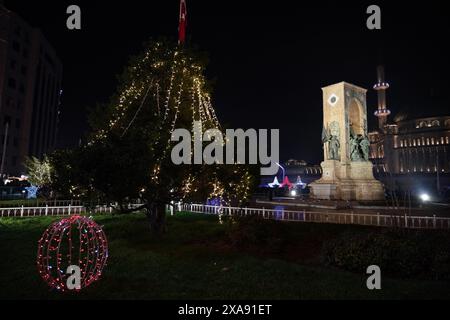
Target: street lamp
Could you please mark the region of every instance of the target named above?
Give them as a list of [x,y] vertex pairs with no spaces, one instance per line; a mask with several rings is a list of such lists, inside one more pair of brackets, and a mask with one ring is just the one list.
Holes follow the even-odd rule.
[[428,194],[424,193],[423,192],[420,196],[420,200],[421,198],[422,202],[426,202],[430,201],[430,196]]

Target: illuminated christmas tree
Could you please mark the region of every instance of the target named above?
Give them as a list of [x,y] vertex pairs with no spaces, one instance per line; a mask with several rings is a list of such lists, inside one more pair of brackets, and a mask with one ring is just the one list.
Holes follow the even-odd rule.
[[[60,182],[69,175],[71,182],[65,184],[73,195],[100,194],[109,201],[116,201],[123,204],[132,199],[141,198],[153,229],[158,231],[164,223],[164,206],[174,201],[204,201],[214,198],[220,198],[222,202],[228,204],[232,201],[238,205],[249,196],[252,178],[247,167],[242,165],[174,165],[170,158],[172,146],[171,135],[174,130],[182,128],[193,131],[194,121],[201,122],[203,132],[212,128],[221,128],[211,103],[210,90],[204,75],[205,67],[205,59],[197,51],[164,41],[157,41],[148,43],[143,54],[133,58],[122,76],[117,92],[109,103],[96,109],[90,120],[93,132],[88,142],[72,153],[72,157],[66,153],[54,156],[55,168],[66,174],[54,179]],[[65,158],[77,159],[70,164],[71,170],[67,170],[67,162]]]

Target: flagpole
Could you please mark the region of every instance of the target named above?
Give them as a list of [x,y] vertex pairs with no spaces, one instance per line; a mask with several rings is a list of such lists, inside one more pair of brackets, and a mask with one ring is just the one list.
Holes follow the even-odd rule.
[[186,0],[180,0],[179,18],[178,37],[178,44],[179,46],[183,46],[185,42],[186,32],[186,27],[187,11]]

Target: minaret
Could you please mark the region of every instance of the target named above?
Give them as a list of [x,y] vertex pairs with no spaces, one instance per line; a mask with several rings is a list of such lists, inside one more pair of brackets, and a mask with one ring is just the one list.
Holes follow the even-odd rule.
[[385,80],[384,71],[384,67],[381,65],[377,67],[377,74],[378,80],[377,84],[375,84],[373,88],[377,91],[378,97],[378,107],[374,115],[378,117],[379,127],[380,130],[384,131],[384,128],[387,122],[387,118],[391,113],[389,109],[387,109],[386,102],[386,91],[389,87],[389,84]]

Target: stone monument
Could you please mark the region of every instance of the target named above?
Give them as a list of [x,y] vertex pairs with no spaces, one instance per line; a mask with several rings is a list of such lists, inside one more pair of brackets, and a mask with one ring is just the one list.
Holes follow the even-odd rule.
[[366,94],[367,90],[345,82],[342,82],[322,88],[323,94],[323,123],[322,140],[324,152],[324,160],[321,164],[323,173],[321,178],[310,185],[312,196],[317,199],[356,200],[384,200],[384,189],[382,183],[375,179],[373,175],[372,164],[369,160],[369,144],[367,129],[367,115]]

